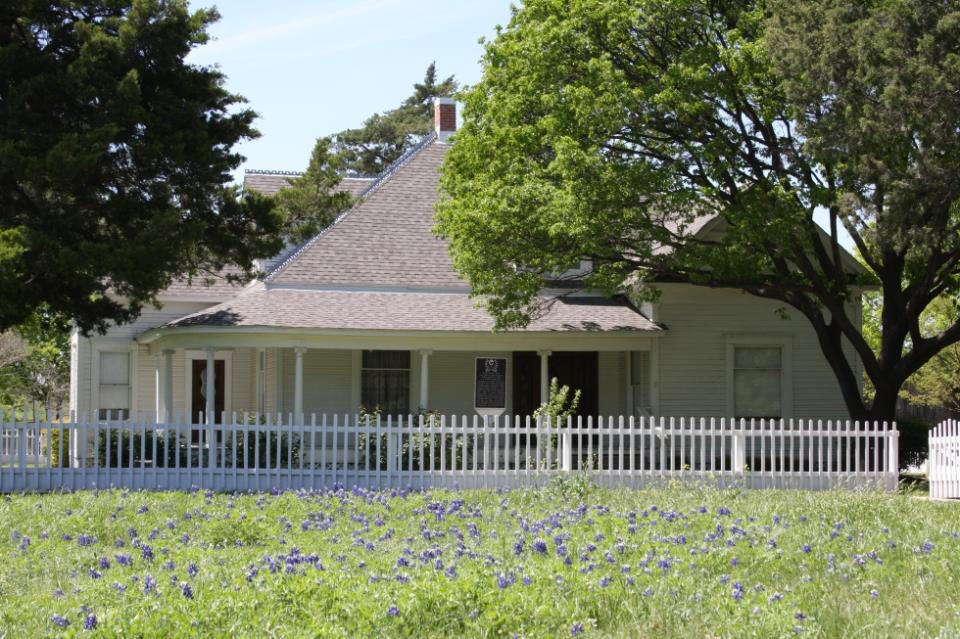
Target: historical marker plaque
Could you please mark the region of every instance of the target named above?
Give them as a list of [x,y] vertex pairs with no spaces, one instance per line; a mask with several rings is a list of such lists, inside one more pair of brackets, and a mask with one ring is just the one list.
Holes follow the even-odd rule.
[[479,414],[498,415],[503,413],[506,409],[506,374],[507,362],[506,358],[488,357],[480,357],[476,359],[475,374],[475,408]]

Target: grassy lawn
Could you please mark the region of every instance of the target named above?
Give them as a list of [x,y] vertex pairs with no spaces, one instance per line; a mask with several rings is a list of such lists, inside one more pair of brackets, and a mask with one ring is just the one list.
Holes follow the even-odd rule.
[[341,492],[265,495],[110,492],[0,497],[0,637],[574,637],[960,637],[960,504],[933,503],[907,496],[871,493],[741,492],[677,488],[636,492],[603,490],[569,484],[541,491],[393,493]]

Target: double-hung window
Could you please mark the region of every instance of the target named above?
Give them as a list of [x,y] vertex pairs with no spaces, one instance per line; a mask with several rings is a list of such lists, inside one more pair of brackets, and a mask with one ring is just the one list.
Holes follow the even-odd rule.
[[100,419],[128,419],[130,411],[130,352],[123,352],[101,351],[99,358],[99,397],[98,414]]
[[727,374],[731,376],[732,406],[734,418],[775,418],[788,417],[790,408],[788,369],[789,352],[787,343],[780,343],[759,341],[752,343],[734,343],[729,345],[730,350],[731,368]]
[[405,415],[409,414],[410,384],[410,351],[363,351],[362,356],[361,379],[361,405],[368,411],[379,410],[385,415]]

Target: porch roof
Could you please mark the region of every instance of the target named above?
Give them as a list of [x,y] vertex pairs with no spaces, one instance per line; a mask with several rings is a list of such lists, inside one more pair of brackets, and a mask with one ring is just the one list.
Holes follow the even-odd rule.
[[[249,291],[223,303],[173,321],[159,328],[170,329],[197,327],[245,327],[405,331],[492,332],[494,323],[485,309],[477,307],[467,293],[350,291],[269,288]],[[568,296],[551,300],[544,298],[544,310],[522,332],[662,332],[662,328],[646,317],[624,297],[608,298],[593,296]]]

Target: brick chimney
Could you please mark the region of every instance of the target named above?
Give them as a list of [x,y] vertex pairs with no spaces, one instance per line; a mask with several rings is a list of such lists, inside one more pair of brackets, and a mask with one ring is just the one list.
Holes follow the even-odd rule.
[[440,142],[446,142],[449,137],[456,131],[456,105],[453,99],[445,97],[438,97],[434,99],[435,123],[435,128]]

